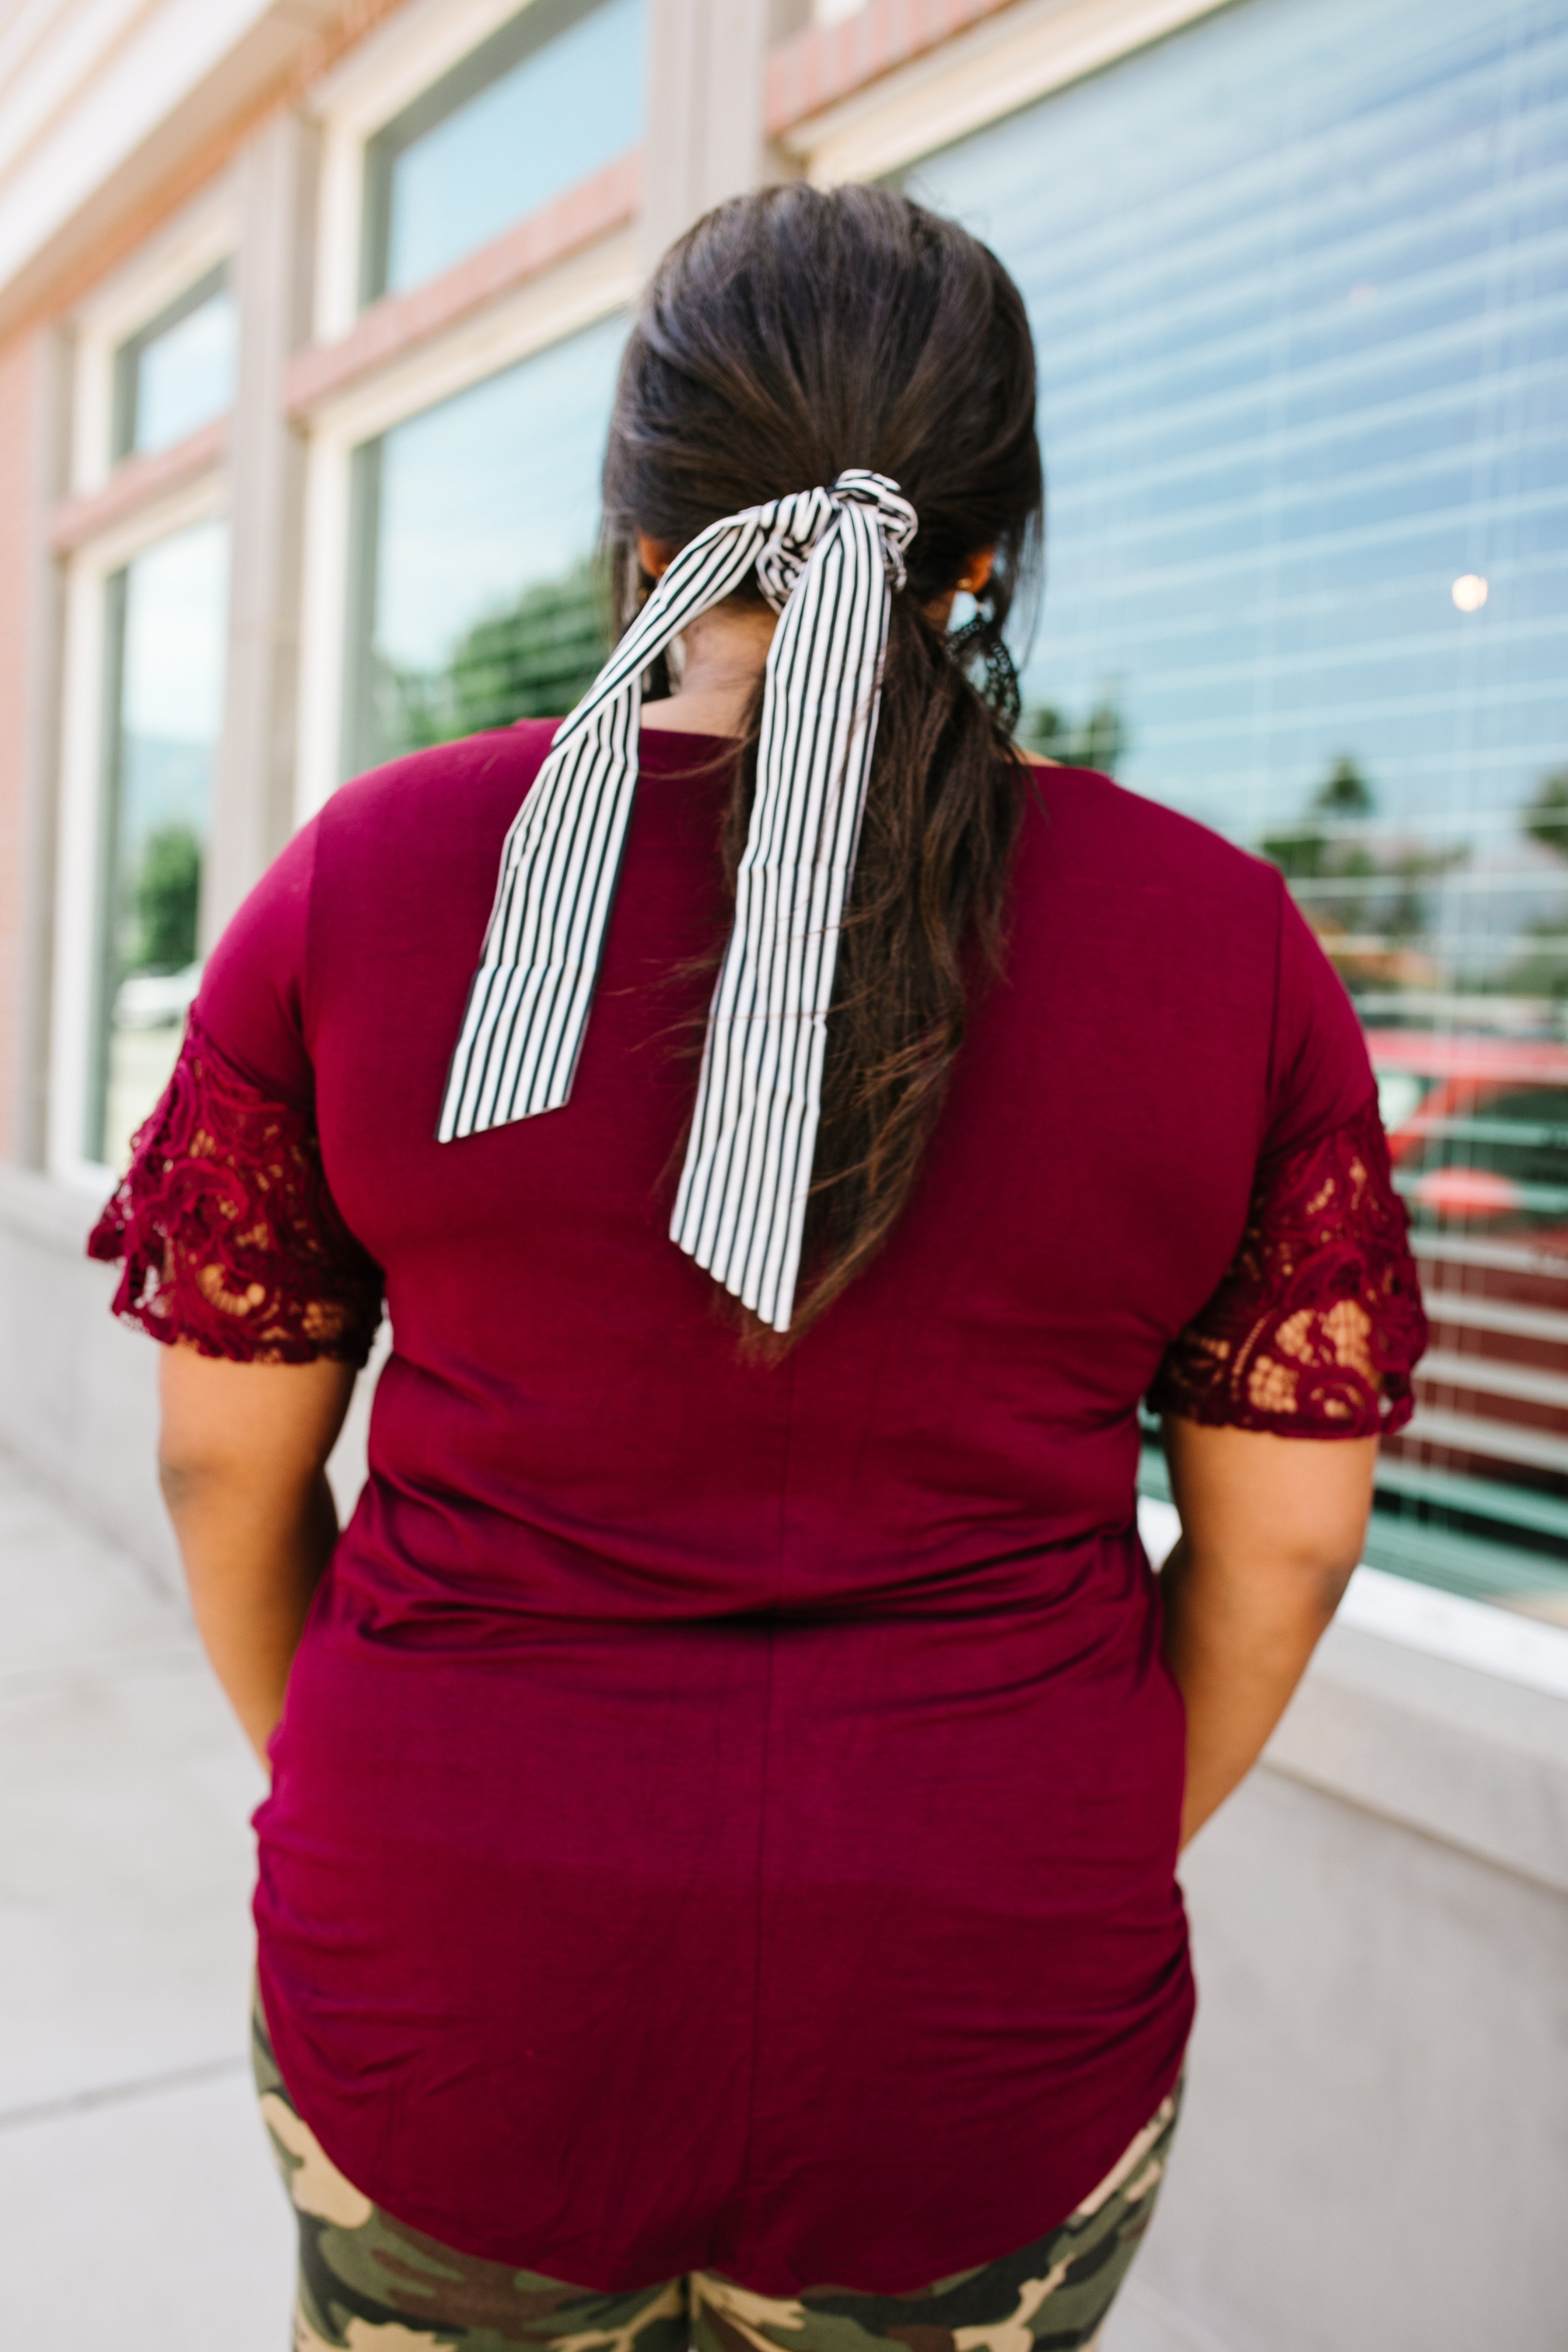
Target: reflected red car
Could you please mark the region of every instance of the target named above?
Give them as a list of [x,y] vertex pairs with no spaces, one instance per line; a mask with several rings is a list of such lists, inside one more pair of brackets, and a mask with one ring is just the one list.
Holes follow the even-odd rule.
[[1375,1029],[1367,1032],[1393,1160],[1407,1202],[1433,1216],[1515,1231],[1539,1247],[1568,1249],[1568,1044],[1485,1035]]

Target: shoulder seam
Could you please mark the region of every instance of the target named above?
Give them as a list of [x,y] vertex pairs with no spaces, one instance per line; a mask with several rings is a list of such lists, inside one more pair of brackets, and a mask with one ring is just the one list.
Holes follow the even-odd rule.
[[331,803],[330,800],[307,823],[310,832],[300,989],[300,1024],[301,1047],[314,1076],[313,1034],[314,1031],[312,975],[317,891],[321,841],[325,815]]
[[1281,999],[1285,907],[1288,895],[1284,874],[1268,861],[1259,861],[1265,863],[1272,878],[1274,900],[1274,947],[1271,1009],[1268,1064],[1265,1077],[1265,1098],[1261,1110],[1258,1147],[1260,1154],[1268,1131],[1278,1077],[1277,1063]]

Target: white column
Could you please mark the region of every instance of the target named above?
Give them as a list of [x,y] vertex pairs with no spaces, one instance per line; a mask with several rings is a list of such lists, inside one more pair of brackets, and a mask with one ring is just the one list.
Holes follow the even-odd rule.
[[237,379],[230,456],[231,530],[227,686],[202,903],[201,939],[205,951],[289,835],[292,821],[303,502],[303,443],[285,415],[285,376],[289,355],[309,337],[314,234],[315,137],[309,125],[287,112],[266,123],[240,161],[240,238],[234,268],[238,326]]
[[644,248],[648,268],[687,226],[712,205],[730,196],[793,174],[795,168],[765,141],[763,116],[764,73],[768,43],[795,29],[806,12],[798,0],[649,0],[648,35],[649,73],[645,152]]
[[43,1168],[47,1154],[58,803],[58,792],[64,621],[64,572],[48,547],[48,516],[68,484],[73,378],[69,336],[52,325],[35,331],[21,358],[13,352],[11,365],[26,371],[26,416],[8,415],[7,425],[23,428],[18,468],[26,519],[12,518],[22,532],[25,555],[7,616],[16,642],[14,677],[23,706],[14,716],[20,766],[16,781],[20,803],[16,820],[17,928],[9,971],[16,994],[5,1010],[11,1028],[6,1059],[10,1097],[5,1108],[5,1157],[26,1167]]

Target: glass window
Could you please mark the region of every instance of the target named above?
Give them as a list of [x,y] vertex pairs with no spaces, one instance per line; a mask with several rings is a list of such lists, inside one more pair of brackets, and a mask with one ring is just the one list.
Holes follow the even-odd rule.
[[362,299],[366,301],[419,284],[637,145],[642,132],[644,82],[644,0],[532,0],[532,4],[380,132],[368,149]]
[[111,457],[117,462],[131,454],[152,454],[174,445],[199,426],[226,413],[233,403],[237,324],[226,271],[221,268],[205,277],[119,349],[115,360]]
[[1105,765],[1279,864],[1351,991],[1368,1029],[1402,1190],[1413,1213],[1436,1336],[1412,1432],[1386,1450],[1369,1556],[1376,1563],[1568,1622],[1568,442],[1562,371],[1568,342],[1568,21],[1558,0],[1247,0],[932,158],[907,184],[988,237],[1024,286],[1039,345],[1050,503],[1045,625],[1024,685],[1038,747]]
[[356,571],[345,766],[350,772],[398,753],[526,716],[564,715],[589,684],[606,655],[605,616],[592,564],[597,528],[600,464],[626,323],[618,316],[584,331],[396,427],[355,453],[354,507]]
[[99,981],[85,1142],[86,1157],[119,1169],[128,1160],[130,1137],[158,1099],[177,1055],[184,1013],[195,992],[200,888],[223,698],[227,579],[227,526],[216,520],[179,532],[139,556],[108,582],[106,734],[99,923]]

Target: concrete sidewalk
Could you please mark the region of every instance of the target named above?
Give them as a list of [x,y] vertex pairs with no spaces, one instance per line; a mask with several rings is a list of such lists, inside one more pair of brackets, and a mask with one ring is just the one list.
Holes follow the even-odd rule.
[[293,2231],[250,2095],[247,2055],[252,1845],[247,1820],[264,1784],[211,1679],[185,1615],[132,1559],[84,1529],[0,1456],[0,2345],[62,2352],[282,2352],[288,2342]]

